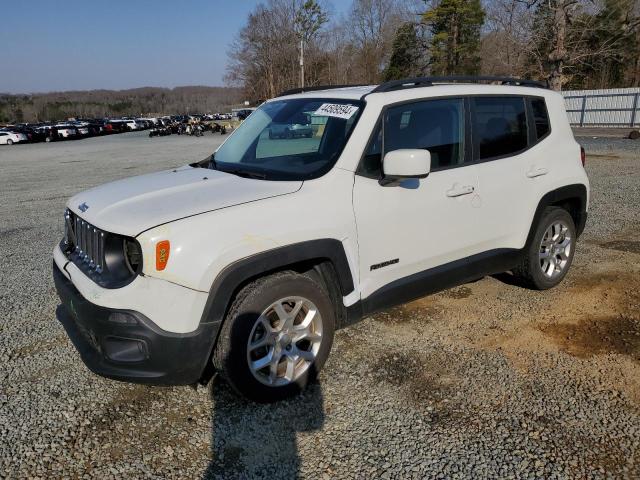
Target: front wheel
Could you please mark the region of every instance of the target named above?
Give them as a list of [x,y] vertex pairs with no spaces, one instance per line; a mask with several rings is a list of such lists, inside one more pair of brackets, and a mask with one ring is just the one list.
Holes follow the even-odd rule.
[[224,322],[213,358],[214,366],[239,394],[251,400],[264,403],[276,401],[296,395],[314,380],[329,355],[333,339],[335,324],[334,308],[325,289],[309,276],[288,271],[259,279],[243,288],[236,297]]
[[526,247],[520,264],[512,272],[526,285],[532,288],[540,290],[549,289],[559,284],[567,274],[573,259],[577,236],[574,222],[570,214],[564,209],[557,207],[547,207],[544,211],[537,226],[535,234],[530,244]]
[[8,144],[6,145],[13,145],[14,142],[12,141],[14,140],[8,139],[6,143]]

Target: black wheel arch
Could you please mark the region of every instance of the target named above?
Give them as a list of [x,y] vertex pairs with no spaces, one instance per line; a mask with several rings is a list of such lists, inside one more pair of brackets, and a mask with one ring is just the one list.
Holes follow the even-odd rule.
[[557,206],[563,208],[568,211],[575,223],[577,236],[580,236],[584,230],[587,217],[587,187],[583,184],[570,184],[546,193],[539,202],[533,217],[530,228],[525,247],[529,245],[535,234],[536,228],[545,208],[552,206]]
[[[342,303],[342,297],[352,292],[355,287],[344,246],[341,241],[334,239],[319,239],[292,244],[265,251],[236,261],[230,264],[221,271],[213,282],[201,319],[200,324],[216,324],[211,342],[208,358],[210,359],[217,343],[222,323],[236,295],[244,286],[260,277],[284,270],[292,270],[308,274],[323,282],[331,299],[335,303],[337,328],[346,323],[347,310]],[[206,383],[214,373],[212,361],[208,361],[201,376],[200,383]]]
[[[236,292],[245,285],[256,278],[286,269],[290,269],[302,272],[315,269],[325,282],[330,283],[332,279],[337,280],[338,292],[343,296],[347,295],[354,290],[354,282],[343,243],[336,239],[317,239],[293,244],[273,249],[250,256],[231,263],[221,271],[212,284],[200,323],[210,323],[221,322],[224,318]],[[322,263],[327,266],[321,267]]]

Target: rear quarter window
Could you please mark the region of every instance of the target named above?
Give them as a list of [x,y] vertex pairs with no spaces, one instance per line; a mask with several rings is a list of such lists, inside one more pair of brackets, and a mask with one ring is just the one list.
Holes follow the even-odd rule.
[[550,124],[546,104],[543,98],[530,98],[531,108],[535,125],[536,138],[538,141],[545,137],[550,131]]

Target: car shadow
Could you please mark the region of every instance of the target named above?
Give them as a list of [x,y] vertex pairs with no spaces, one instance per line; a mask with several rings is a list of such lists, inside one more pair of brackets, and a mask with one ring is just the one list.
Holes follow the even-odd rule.
[[518,286],[516,287],[526,288],[525,284],[520,279],[509,272],[504,272],[492,275],[493,278],[499,281],[504,284],[512,286]]
[[292,479],[299,478],[300,461],[297,446],[297,432],[308,432],[321,429],[324,423],[324,412],[322,391],[319,383],[312,384],[301,394],[291,399],[271,404],[259,404],[248,401],[236,395],[228,384],[217,377],[212,382],[211,392],[213,399],[212,432],[210,461],[202,479],[244,479],[249,478]]

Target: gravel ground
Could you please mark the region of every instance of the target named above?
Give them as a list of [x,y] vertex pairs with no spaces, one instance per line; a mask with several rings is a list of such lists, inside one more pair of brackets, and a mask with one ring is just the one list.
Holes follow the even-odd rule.
[[60,237],[63,202],[73,193],[108,180],[174,166],[204,158],[218,143],[220,136],[147,138],[136,133],[81,141],[0,148],[0,257],[3,262],[0,279],[0,478],[143,478],[481,478],[639,478],[640,466],[640,144],[580,138],[590,154],[587,167],[592,183],[592,204],[588,226],[578,246],[572,270],[562,285],[552,291],[534,292],[511,285],[508,276],[489,277],[382,313],[337,333],[333,351],[317,385],[299,397],[276,405],[252,405],[236,398],[223,383],[214,381],[209,388],[161,388],[124,384],[94,376],[85,367],[53,315],[58,302],[51,278],[51,250]]

